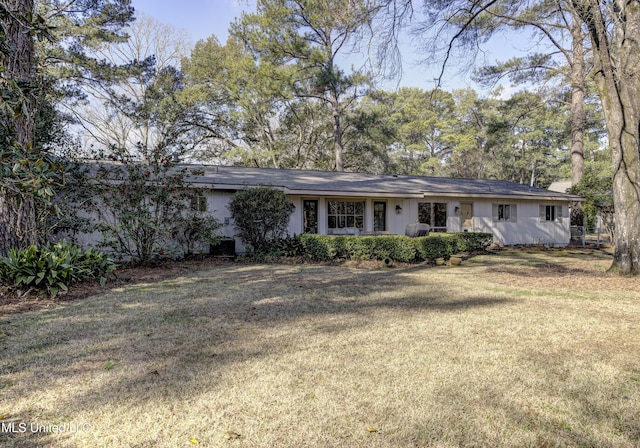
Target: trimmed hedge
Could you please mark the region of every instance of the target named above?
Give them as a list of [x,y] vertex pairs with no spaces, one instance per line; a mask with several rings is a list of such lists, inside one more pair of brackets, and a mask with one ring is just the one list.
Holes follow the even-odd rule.
[[425,237],[411,238],[399,235],[367,236],[355,236],[303,234],[298,237],[302,248],[302,255],[313,261],[327,261],[335,259],[368,260],[373,259],[381,260],[389,259],[401,262],[411,262],[448,258],[453,254],[463,251],[476,251],[486,249],[493,241],[493,234],[483,233],[445,233],[435,234]]

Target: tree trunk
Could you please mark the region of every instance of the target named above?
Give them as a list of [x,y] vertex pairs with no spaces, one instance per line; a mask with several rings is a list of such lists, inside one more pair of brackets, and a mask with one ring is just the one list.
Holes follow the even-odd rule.
[[572,34],[572,52],[571,75],[572,94],[571,101],[571,155],[572,177],[572,185],[577,185],[583,177],[584,173],[584,137],[585,117],[584,104],[585,90],[584,67],[584,56],[583,39],[580,18],[574,12],[571,32]]
[[0,255],[6,255],[11,248],[23,248],[31,244],[36,244],[37,240],[36,214],[35,207],[34,198],[32,194],[16,193],[5,190],[0,192]]
[[340,172],[344,171],[343,153],[342,130],[339,102],[335,92],[331,92],[329,101],[331,108],[333,120],[334,147],[336,163],[336,171]]
[[[16,117],[10,125],[11,129],[18,143],[24,148],[32,145],[33,137],[32,87],[34,44],[32,36],[27,32],[27,25],[23,21],[33,9],[33,0],[3,0],[3,18],[7,28],[7,37],[11,45],[15,49],[6,59],[6,68],[8,76],[15,80],[22,91],[27,102],[27,113]],[[18,191],[10,185],[0,185],[0,254],[6,254],[9,249],[23,247],[37,242],[36,214],[34,198],[31,193]]]
[[615,17],[625,23],[616,23],[616,34],[612,39],[607,34],[599,2],[595,0],[585,0],[580,6],[581,19],[588,25],[594,49],[594,72],[606,119],[613,166],[613,185],[615,242],[614,269],[624,274],[640,275],[640,203],[640,136],[639,123],[640,79],[638,75],[640,68],[640,2],[617,2],[620,10]]

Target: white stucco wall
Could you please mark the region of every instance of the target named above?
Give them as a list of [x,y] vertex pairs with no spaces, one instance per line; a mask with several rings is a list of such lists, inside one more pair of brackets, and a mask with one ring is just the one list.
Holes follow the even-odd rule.
[[[456,209],[463,202],[471,202],[473,206],[473,226],[469,231],[493,233],[496,244],[505,245],[533,245],[564,246],[568,244],[570,239],[568,204],[561,202],[549,202],[501,200],[484,200],[461,198],[431,197],[422,199],[414,198],[366,198],[355,196],[351,197],[340,197],[341,200],[365,201],[365,232],[373,232],[373,201],[383,201],[387,202],[387,232],[391,234],[404,234],[407,225],[418,221],[418,202],[447,202],[447,231],[452,232],[463,231],[460,216],[456,214]],[[295,208],[288,227],[289,234],[300,234],[303,230],[303,200],[307,199],[318,200],[318,231],[322,234],[327,234],[327,202],[336,197],[295,195],[289,197]],[[233,222],[226,206],[232,193],[209,190],[207,196],[209,210],[215,210],[214,214],[224,225],[221,232],[228,237],[234,237]],[[517,222],[493,222],[492,207],[493,203],[506,204],[517,204]],[[541,205],[562,205],[562,216],[559,221],[549,222],[540,219],[540,205]],[[244,249],[238,240],[235,245],[239,253]],[[401,206],[402,212],[396,213],[396,206]]]
[[[502,245],[530,245],[565,246],[569,244],[570,238],[570,221],[567,203],[554,202],[502,201],[474,201],[474,231],[493,233],[495,243]],[[517,217],[516,222],[497,222],[492,219],[492,207],[493,203],[508,204],[517,204]],[[562,217],[557,221],[548,222],[540,218],[540,205],[562,205]]]
[[[373,232],[373,202],[382,201],[387,203],[386,212],[387,233],[404,235],[407,225],[418,222],[418,202],[447,202],[447,232],[457,232],[465,230],[461,226],[461,217],[456,212],[456,208],[460,207],[461,202],[472,202],[473,215],[471,231],[493,233],[496,244],[505,245],[531,245],[564,246],[568,244],[570,239],[570,231],[568,202],[548,202],[454,198],[442,197],[416,198],[383,198],[355,196],[351,197],[339,197],[340,200],[365,201],[364,232]],[[289,234],[300,234],[303,230],[303,199],[318,200],[318,232],[327,235],[327,201],[338,198],[334,196],[292,195],[288,197],[295,206],[288,227]],[[233,220],[227,207],[233,191],[202,189],[207,201],[207,210],[222,223],[221,234],[229,238],[234,238],[235,232]],[[495,222],[492,215],[492,207],[493,203],[508,204],[517,204],[517,222]],[[562,214],[559,220],[552,222],[547,222],[540,218],[540,205],[562,205]],[[95,233],[90,235],[77,235],[80,242],[90,247],[100,240],[100,235]],[[244,247],[236,237],[236,252],[244,252]],[[395,212],[398,205],[401,209],[400,213]]]

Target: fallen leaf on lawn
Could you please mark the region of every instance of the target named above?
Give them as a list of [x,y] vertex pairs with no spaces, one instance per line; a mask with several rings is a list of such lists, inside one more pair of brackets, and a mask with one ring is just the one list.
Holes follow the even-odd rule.
[[374,427],[369,426],[366,428],[368,432],[373,433],[377,432],[378,430],[378,429]]
[[189,440],[190,443],[196,445],[200,444],[199,443],[196,439],[193,438]]

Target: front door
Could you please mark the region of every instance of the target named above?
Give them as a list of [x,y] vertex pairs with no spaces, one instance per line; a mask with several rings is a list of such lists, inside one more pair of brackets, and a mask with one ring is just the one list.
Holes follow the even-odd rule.
[[314,234],[318,233],[318,200],[303,200],[303,233],[310,233]]
[[473,230],[473,203],[460,203],[461,211],[461,227],[464,229],[468,229]]

